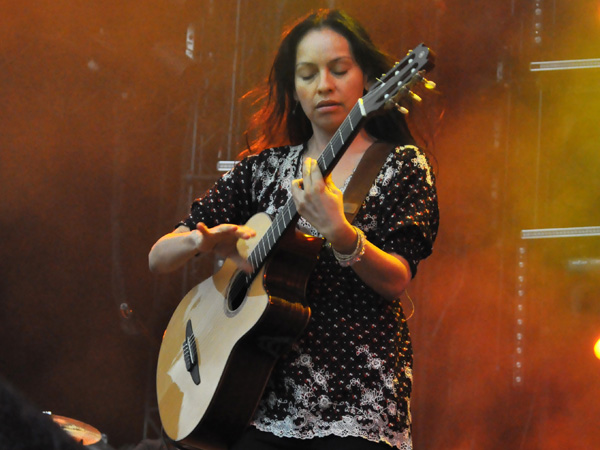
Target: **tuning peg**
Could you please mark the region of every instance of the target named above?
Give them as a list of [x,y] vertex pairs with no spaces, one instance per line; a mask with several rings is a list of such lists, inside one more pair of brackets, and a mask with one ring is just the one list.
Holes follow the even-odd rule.
[[435,89],[436,85],[436,83],[432,81],[428,80],[424,78],[423,79],[422,81],[424,85],[427,89]]
[[396,103],[395,105],[397,110],[401,113],[405,115],[407,115],[409,114],[409,110],[406,108]]
[[411,91],[408,91],[412,99],[417,102],[421,102],[422,100],[420,96]]

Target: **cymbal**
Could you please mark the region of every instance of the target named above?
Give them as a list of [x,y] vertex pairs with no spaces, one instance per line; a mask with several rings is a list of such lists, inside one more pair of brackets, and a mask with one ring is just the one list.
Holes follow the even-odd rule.
[[58,424],[62,430],[63,430],[77,441],[86,446],[94,444],[100,441],[102,436],[99,430],[88,424],[69,418],[52,414],[50,416],[54,422]]

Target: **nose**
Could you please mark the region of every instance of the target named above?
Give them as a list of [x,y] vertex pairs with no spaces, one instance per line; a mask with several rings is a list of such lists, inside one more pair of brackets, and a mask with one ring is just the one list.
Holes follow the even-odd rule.
[[330,92],[333,88],[333,81],[332,74],[328,71],[330,70],[322,70],[319,78],[319,82],[317,88],[319,93]]

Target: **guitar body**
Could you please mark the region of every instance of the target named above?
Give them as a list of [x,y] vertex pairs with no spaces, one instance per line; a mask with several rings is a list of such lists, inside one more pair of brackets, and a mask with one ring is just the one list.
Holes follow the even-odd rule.
[[[287,232],[273,255],[255,277],[248,288],[236,293],[235,284],[246,276],[228,259],[216,273],[193,288],[179,304],[170,321],[164,335],[159,355],[157,373],[157,391],[159,411],[164,430],[170,439],[184,445],[207,450],[224,449],[239,436],[251,419],[276,360],[291,345],[308,323],[311,311],[302,304],[307,280],[322,244],[322,240]],[[268,215],[260,213],[246,224],[257,231],[257,237],[237,243],[242,257],[252,250],[272,223]],[[196,354],[190,363],[189,350]]]

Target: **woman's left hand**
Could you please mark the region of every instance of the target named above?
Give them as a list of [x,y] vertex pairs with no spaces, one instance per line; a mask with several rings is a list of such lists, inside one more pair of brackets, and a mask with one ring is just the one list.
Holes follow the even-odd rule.
[[[357,232],[346,219],[343,208],[343,194],[333,183],[330,176],[323,178],[315,159],[306,158],[303,168],[303,180],[293,180],[292,187],[292,195],[298,212],[318,230],[334,249],[343,254],[350,254],[357,248]],[[366,240],[365,245],[365,251],[360,260],[351,266],[359,277],[386,299],[393,300],[399,297],[410,281],[411,275],[409,264],[404,258],[394,253],[387,253]]]
[[324,238],[333,243],[341,239],[345,241],[349,236],[351,242],[356,236],[344,215],[343,194],[335,185],[330,176],[323,177],[316,160],[307,157],[304,162],[302,170],[303,178],[294,180],[292,184],[292,195],[297,211],[301,215],[319,231]]

